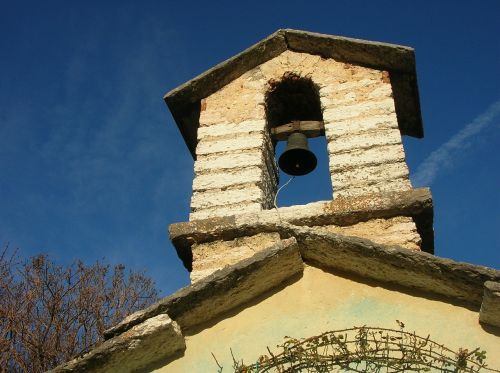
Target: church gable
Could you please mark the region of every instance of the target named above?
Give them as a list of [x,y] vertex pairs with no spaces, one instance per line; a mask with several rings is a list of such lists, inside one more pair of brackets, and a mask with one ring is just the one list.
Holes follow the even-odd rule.
[[[386,288],[375,282],[359,282],[358,278],[343,277],[307,264],[301,278],[257,303],[251,303],[232,312],[218,322],[209,322],[199,333],[186,335],[186,349],[183,356],[160,368],[155,372],[201,372],[218,371],[218,365],[222,366],[224,371],[233,371],[233,358],[246,365],[257,364],[262,355],[278,355],[282,349],[278,348],[289,337],[296,339],[310,338],[332,330],[343,330],[355,327],[378,327],[393,338],[401,337],[397,320],[405,324],[405,330],[440,343],[455,352],[462,348],[472,350],[477,347],[487,351],[487,362],[492,368],[500,366],[500,358],[495,352],[498,347],[498,337],[483,330],[477,323],[477,312],[455,305],[437,297],[423,297],[417,293],[408,293]],[[354,355],[356,349],[353,344],[348,347]],[[356,333],[348,333],[353,340]],[[344,335],[340,332],[334,335]]]
[[[500,271],[439,258],[430,254],[376,244],[371,241],[303,228],[283,225],[282,233],[290,236],[244,260],[220,270],[147,308],[130,316],[106,332],[108,340],[84,356],[57,368],[53,372],[87,371],[98,372],[138,371],[147,372],[156,370],[168,372],[203,371],[217,371],[217,366],[211,353],[228,369],[232,367],[230,348],[249,365],[253,363],[269,349],[282,342],[284,337],[307,338],[327,331],[362,326],[396,329],[395,322],[399,320],[407,325],[410,332],[414,330],[425,337],[429,334],[436,340],[452,348],[480,348],[490,351],[487,362],[494,367],[500,364],[492,352],[498,341],[494,326],[478,324],[480,303],[491,305],[491,297],[483,299],[483,283],[488,281],[498,283],[500,279]],[[495,311],[490,308],[489,317],[493,316]],[[500,319],[493,317],[495,321],[500,327]],[[458,324],[460,328],[449,328]]]

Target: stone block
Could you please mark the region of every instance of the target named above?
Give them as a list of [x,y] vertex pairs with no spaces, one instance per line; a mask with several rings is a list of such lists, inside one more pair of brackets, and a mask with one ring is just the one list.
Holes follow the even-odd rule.
[[201,140],[207,138],[226,136],[232,136],[241,134],[245,134],[254,132],[261,133],[266,129],[266,125],[265,120],[248,120],[240,123],[220,123],[207,126],[200,127],[198,130],[198,140]]
[[165,313],[161,313],[141,321],[129,329],[99,345],[86,354],[54,369],[51,373],[76,372],[122,372],[126,373],[140,371],[146,369],[152,364],[170,357],[185,349],[185,342],[178,324]]
[[[221,239],[226,240],[268,232],[277,232],[281,224],[288,223],[293,225],[314,227],[327,225],[348,226],[373,219],[387,219],[402,216],[408,216],[414,219],[423,241],[427,243],[422,249],[432,253],[434,249],[432,223],[433,219],[432,212],[433,208],[432,199],[429,189],[422,188],[395,192],[362,195],[354,197],[343,197],[328,201],[316,202],[307,204],[253,212],[246,214],[226,214],[208,219],[192,220],[188,222],[169,225],[169,235],[179,255],[187,268],[191,269],[191,247],[193,242],[200,243]],[[205,214],[207,209],[200,212]]]
[[262,209],[262,201],[256,202],[247,202],[214,207],[210,208],[206,208],[201,210],[194,211],[189,214],[189,221],[197,220],[230,216],[252,213],[259,213]]
[[283,285],[289,280],[303,273],[304,266],[295,238],[281,240],[276,244],[257,252],[251,257],[218,271],[188,287],[184,288],[143,310],[136,312],[105,332],[107,338],[117,335],[150,318],[161,313],[168,313],[179,325],[184,333],[189,334],[189,330],[199,325],[213,320],[231,310],[254,299],[272,289]]
[[397,118],[395,113],[388,113],[390,114],[375,115],[362,118],[354,118],[328,123],[325,124],[325,134],[328,141],[343,135],[351,135],[367,131],[389,129],[393,129],[398,130]]
[[349,135],[344,135],[336,137],[330,137],[328,144],[328,150],[332,158],[335,154],[363,149],[379,146],[388,145],[401,144],[401,136],[398,129],[386,129],[384,130],[371,131]]
[[367,78],[369,79],[353,80],[341,82],[337,84],[332,84],[326,85],[320,88],[320,96],[327,97],[333,94],[340,92],[350,92],[355,91],[376,85],[380,84],[380,79],[373,79]]
[[216,153],[231,152],[240,150],[257,148],[258,149],[264,147],[264,139],[262,134],[252,134],[250,135],[241,135],[223,139],[219,140],[209,139],[200,141],[197,146],[196,150],[196,154],[199,155],[211,154]]
[[336,187],[334,184],[334,189],[333,193],[335,198],[340,197],[355,197],[367,194],[382,193],[411,190],[412,188],[411,183],[407,177],[397,178],[399,179],[384,180],[364,185],[357,185],[353,186],[349,185],[346,185],[342,187]]
[[395,112],[394,102],[392,98],[388,98],[383,100],[363,102],[355,104],[336,107],[327,107],[323,113],[323,118],[326,123],[330,123],[363,116],[380,115],[389,114]]
[[330,155],[330,171],[332,174],[341,170],[348,169],[354,169],[363,166],[368,166],[386,163],[405,162],[405,156],[402,144],[389,145],[379,146],[367,149],[357,149],[352,151],[339,154]]
[[369,93],[368,94],[368,98],[373,99],[379,99],[385,97],[391,97],[392,93],[392,88],[390,84],[383,84],[374,89]]
[[500,327],[500,282],[486,281],[484,284],[484,291],[483,300],[481,306],[479,317],[480,322],[491,325],[496,327]]
[[214,172],[196,176],[193,182],[193,191],[197,192],[200,191],[204,191],[210,189],[223,189],[245,184],[257,184],[261,182],[262,178],[262,169],[258,167],[248,167],[244,168],[226,170],[223,172]]
[[252,79],[253,71],[259,67],[247,72],[238,78],[229,83],[209,96],[205,98],[204,103],[205,109],[200,114],[200,127],[209,126],[220,123],[241,123],[245,121],[260,120],[265,120],[265,114],[263,106],[266,80],[262,79],[262,81],[255,84],[248,84]]
[[238,238],[226,241],[220,240],[199,244],[192,245],[193,264],[192,265],[193,269],[190,275],[192,283],[197,281],[220,269],[237,263],[242,260],[252,257],[257,252],[276,244],[280,241],[280,237],[278,233],[262,233],[256,235]]
[[373,184],[382,181],[392,180],[402,178],[408,178],[409,173],[406,162],[397,162],[393,163],[385,163],[377,165],[362,167],[336,172],[332,175],[332,182],[335,188],[341,189],[358,185],[364,185]]
[[195,210],[217,206],[221,206],[246,202],[262,201],[262,189],[255,185],[249,185],[241,188],[222,190],[212,190],[201,192],[194,192],[191,201],[191,208]]
[[377,244],[369,240],[353,237],[340,236],[333,233],[320,232],[316,229],[296,227],[294,231],[294,236],[297,240],[304,261],[311,264],[318,263],[324,268],[328,268],[358,275],[362,277],[393,284],[411,289],[421,290],[427,293],[436,294],[460,301],[476,307],[480,304],[483,297],[482,290],[484,282],[493,279],[498,283],[500,276],[500,271],[486,267],[457,262],[415,250],[410,250],[396,246],[386,246]]
[[421,250],[421,238],[417,230],[416,224],[411,217],[406,217],[403,216],[399,217],[384,219],[373,219],[365,222],[361,222],[350,226],[344,226],[330,225],[319,227],[317,229],[342,235],[365,238],[379,244],[392,246],[397,245],[412,250]]
[[248,150],[233,152],[229,154],[218,154],[202,155],[198,157],[195,163],[195,173],[198,174],[213,172],[215,170],[222,170],[262,165],[262,151],[258,148],[254,148]]

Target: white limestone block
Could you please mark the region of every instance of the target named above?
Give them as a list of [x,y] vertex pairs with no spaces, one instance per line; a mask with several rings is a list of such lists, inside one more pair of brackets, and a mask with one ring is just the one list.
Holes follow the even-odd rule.
[[245,149],[260,148],[264,146],[264,139],[262,134],[249,134],[245,136],[236,136],[233,138],[226,138],[222,140],[212,140],[214,139],[201,140],[198,144],[196,150],[196,154],[200,155],[217,153],[241,150]]
[[242,188],[223,190],[212,190],[201,192],[194,192],[191,201],[191,208],[194,210],[202,209],[217,206],[221,206],[246,202],[254,202],[262,200],[262,191],[257,185],[250,185]]
[[210,208],[203,209],[191,212],[189,216],[190,221],[209,218],[229,216],[256,213],[262,211],[262,206],[260,202],[251,202],[247,203],[241,203],[233,205],[223,206],[218,206]]
[[348,168],[355,168],[366,165],[373,165],[387,163],[403,162],[405,160],[405,156],[402,144],[392,145],[378,146],[367,149],[359,149],[349,152],[332,155],[330,155],[330,160],[329,162],[331,171],[334,172]]
[[225,188],[236,185],[249,183],[253,183],[255,184],[261,182],[262,178],[262,169],[258,167],[247,167],[237,169],[227,170],[220,172],[214,172],[196,176],[193,182],[193,191],[201,191],[209,189],[221,188]]
[[262,150],[258,148],[250,149],[243,152],[236,152],[228,154],[204,155],[198,157],[195,163],[195,172],[197,175],[201,173],[210,172],[217,170],[223,170],[243,167],[258,166],[262,164]]
[[390,114],[374,115],[368,117],[358,118],[352,118],[335,122],[325,123],[325,134],[328,140],[343,135],[351,135],[362,132],[383,129],[394,129],[399,130],[396,114],[394,113],[388,113]]
[[377,165],[345,170],[337,172],[333,171],[331,176],[333,185],[334,185],[335,189],[362,184],[364,185],[371,184],[386,180],[390,180],[402,178],[408,178],[409,172],[405,162],[397,162],[395,163],[385,163]]
[[325,123],[334,122],[357,117],[369,114],[389,114],[395,112],[394,100],[391,97],[383,100],[363,102],[352,105],[348,105],[335,107],[327,107],[323,113],[323,116]]
[[249,120],[239,123],[223,123],[215,124],[198,128],[198,140],[200,141],[203,139],[212,137],[227,136],[245,134],[253,132],[263,132],[266,128],[266,124],[265,120]]
[[344,189],[338,188],[334,185],[334,198],[342,196],[343,197],[350,197],[359,196],[365,194],[378,193],[411,190],[412,188],[410,181],[406,178],[399,178],[401,179],[388,180],[379,182],[375,184],[352,187],[349,187]]
[[347,136],[345,135],[332,138],[328,143],[328,152],[333,155],[338,153],[342,153],[348,151],[353,151],[357,149],[363,149],[375,146],[398,144],[401,144],[401,136],[399,130],[395,129],[391,129],[387,130],[384,130],[365,132]]
[[342,91],[354,91],[365,88],[375,85],[380,85],[380,79],[362,79],[355,81],[349,81],[337,84],[332,84],[325,86],[320,89],[320,96],[329,96],[330,94]]
[[378,99],[386,97],[391,97],[392,95],[392,87],[388,82],[387,84],[383,84],[374,89],[369,93],[368,92],[368,97],[372,99]]

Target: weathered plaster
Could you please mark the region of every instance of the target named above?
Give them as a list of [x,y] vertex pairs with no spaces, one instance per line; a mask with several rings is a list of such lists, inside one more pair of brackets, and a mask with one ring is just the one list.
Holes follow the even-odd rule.
[[375,283],[361,283],[351,279],[338,276],[307,265],[300,280],[256,304],[247,306],[233,315],[210,325],[196,334],[186,336],[186,349],[184,355],[156,372],[197,372],[216,371],[217,367],[211,353],[213,353],[226,370],[230,370],[232,363],[230,348],[236,357],[248,363],[254,363],[260,355],[267,353],[266,346],[274,350],[276,345],[282,342],[284,336],[302,338],[316,335],[325,331],[363,325],[385,327],[398,329],[395,319],[404,322],[408,331],[413,331],[425,337],[430,334],[432,339],[458,351],[460,347],[471,349],[478,347],[487,351],[487,361],[492,368],[500,369],[500,356],[496,353],[500,342],[500,338],[483,330],[479,324],[477,312],[436,299],[428,299],[424,297],[386,289]]

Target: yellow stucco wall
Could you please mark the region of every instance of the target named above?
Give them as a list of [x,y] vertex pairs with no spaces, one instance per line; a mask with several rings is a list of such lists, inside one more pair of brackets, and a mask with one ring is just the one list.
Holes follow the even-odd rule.
[[433,300],[356,282],[350,279],[340,277],[313,267],[306,266],[303,278],[257,304],[248,307],[192,336],[186,336],[186,350],[184,356],[157,370],[157,372],[217,372],[217,367],[211,354],[213,353],[226,372],[232,371],[231,347],[235,356],[241,358],[248,364],[253,363],[258,357],[266,352],[266,346],[272,348],[283,341],[284,335],[299,338],[314,336],[326,331],[365,325],[370,326],[387,327],[397,329],[396,319],[404,321],[407,331],[414,331],[419,335],[425,336],[429,334],[434,341],[442,343],[456,351],[459,347],[470,348],[480,347],[487,351],[487,361],[490,367],[500,369],[500,337],[485,332],[478,323],[478,313],[443,301]]

